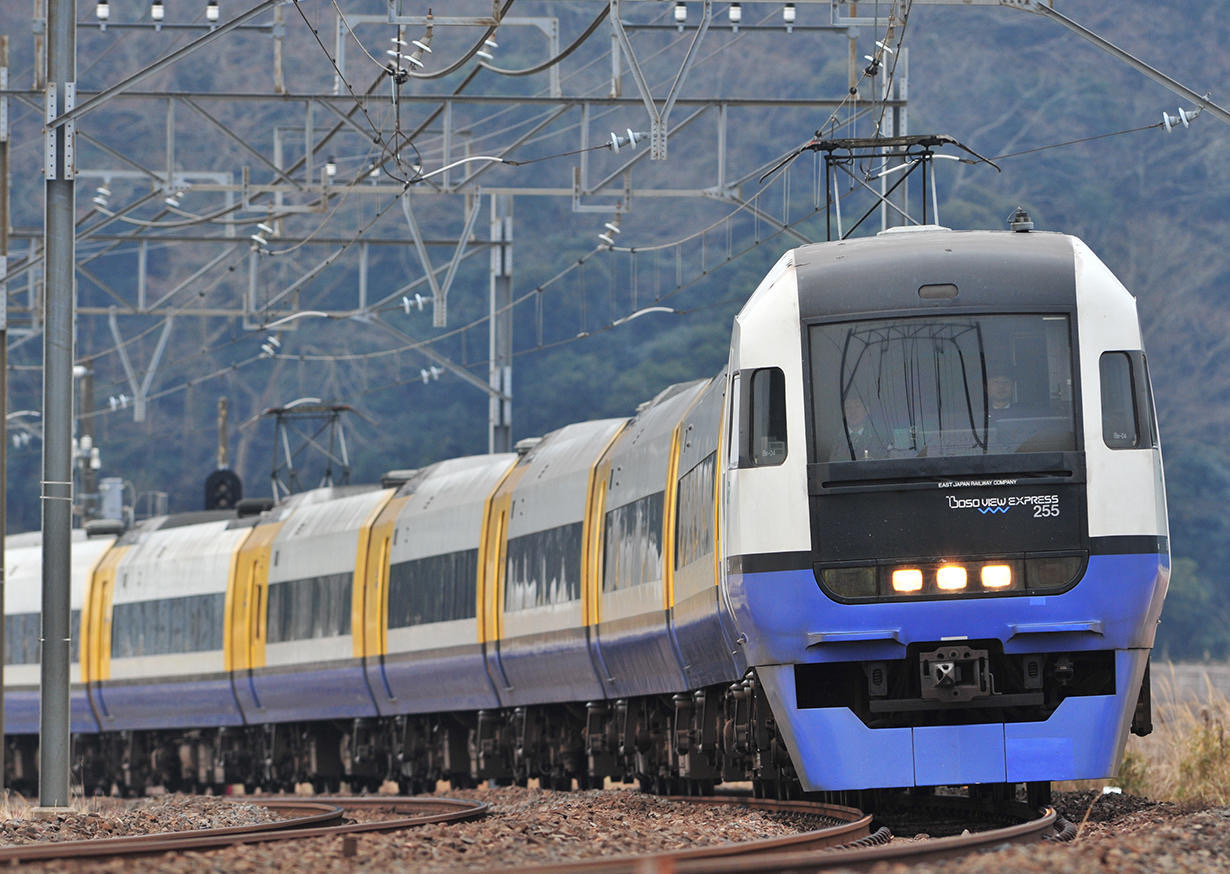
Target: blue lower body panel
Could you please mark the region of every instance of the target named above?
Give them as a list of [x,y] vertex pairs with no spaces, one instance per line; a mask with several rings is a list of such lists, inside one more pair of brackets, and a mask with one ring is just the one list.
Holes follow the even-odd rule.
[[[4,730],[7,735],[38,734],[40,727],[41,694],[38,687],[10,687],[4,691]],[[89,707],[84,687],[74,685],[70,691],[70,729],[73,734],[98,732],[98,725]]]
[[1148,655],[1148,650],[1116,651],[1116,694],[1112,696],[1071,697],[1064,700],[1046,722],[1007,724],[1005,730],[1007,780],[1011,782],[1064,779],[1098,779],[1113,776],[1125,745]]
[[676,605],[671,612],[675,635],[683,661],[683,666],[688,688],[693,689],[717,683],[731,682],[742,675],[736,667],[732,654],[733,646],[720,620],[718,589],[714,586]]
[[667,619],[664,610],[649,614],[602,623],[598,625],[597,646],[600,653],[600,662],[608,672],[608,693],[613,697],[679,692],[686,688],[683,672],[667,631]]
[[302,721],[325,719],[368,717],[377,715],[376,707],[368,688],[361,660],[356,659],[343,662],[280,668],[263,668],[252,671],[251,686],[258,706],[250,711],[245,706],[245,715],[249,723]]
[[139,681],[107,681],[93,687],[100,709],[101,726],[104,731],[138,729],[194,728],[241,725],[243,720],[232,693],[229,674],[176,678],[157,678]]
[[391,653],[379,659],[369,659],[368,676],[382,715],[469,710],[496,707],[499,703],[485,669],[481,645],[476,644],[463,647],[407,653]]
[[1045,721],[869,729],[848,707],[798,708],[793,665],[759,667],[758,674],[805,791],[988,783],[1099,779],[1113,776],[1131,721],[1148,650],[1122,650],[1115,652],[1116,694],[1066,698]]
[[1001,723],[968,725],[916,727],[912,729],[913,758],[914,764],[913,785],[924,786],[975,783],[1005,783],[1005,726]]
[[592,662],[587,631],[582,627],[503,639],[498,644],[498,652],[488,652],[490,674],[497,680],[498,693],[502,706],[515,706],[553,702],[599,700],[606,697]]

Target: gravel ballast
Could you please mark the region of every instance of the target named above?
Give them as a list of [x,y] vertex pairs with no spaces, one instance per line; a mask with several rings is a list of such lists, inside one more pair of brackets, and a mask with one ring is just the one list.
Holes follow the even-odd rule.
[[[631,853],[647,853],[733,841],[787,835],[819,826],[811,818],[742,809],[675,802],[627,791],[561,793],[511,787],[447,792],[449,796],[484,800],[493,806],[490,814],[480,821],[449,825],[431,825],[395,833],[359,835],[348,849],[338,837],[240,846],[206,853],[169,854],[140,860],[139,870],[157,872],[255,872],[296,868],[322,872],[386,872],[484,869],[506,865],[528,865]],[[922,874],[985,874],[1004,872],[1222,872],[1230,874],[1230,808],[1187,807],[1130,796],[1085,792],[1057,794],[1055,806],[1069,821],[1083,823],[1079,839],[1071,843],[1008,847],[993,853],[917,866],[885,865],[874,869],[882,874],[910,871]],[[5,843],[92,838],[195,828],[217,828],[266,822],[279,818],[254,800],[171,796],[128,805],[105,801],[103,809],[49,819],[10,819],[0,827],[0,841]],[[26,871],[133,871],[133,859],[23,865]]]

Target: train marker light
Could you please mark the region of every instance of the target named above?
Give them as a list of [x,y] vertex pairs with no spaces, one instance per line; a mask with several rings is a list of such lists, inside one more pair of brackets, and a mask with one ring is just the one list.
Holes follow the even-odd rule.
[[967,573],[964,567],[957,565],[943,565],[936,571],[936,580],[938,588],[943,591],[957,591],[966,588],[967,582]]
[[895,592],[901,593],[920,592],[923,585],[923,575],[920,569],[897,569],[892,572],[892,587]]
[[987,589],[1001,590],[1009,588],[1012,584],[1012,574],[1011,567],[1006,564],[989,564],[983,566],[980,574],[982,586]]

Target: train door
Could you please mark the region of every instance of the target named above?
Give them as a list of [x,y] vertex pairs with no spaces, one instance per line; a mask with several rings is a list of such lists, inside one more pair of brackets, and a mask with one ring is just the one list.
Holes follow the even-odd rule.
[[225,619],[226,631],[225,665],[230,672],[232,689],[246,722],[259,721],[250,717],[262,707],[253,682],[253,669],[265,665],[267,628],[269,563],[273,544],[282,527],[280,522],[256,527],[236,551],[232,568],[232,588],[229,606]]
[[92,575],[86,602],[86,616],[82,622],[83,636],[81,653],[83,678],[86,684],[89,705],[101,729],[105,730],[114,721],[106,704],[104,685],[110,676],[111,634],[114,586],[118,569],[130,546],[116,546],[103,557]]
[[385,659],[388,652],[387,630],[390,566],[393,543],[397,536],[396,521],[410,498],[400,497],[392,500],[385,506],[372,526],[368,541],[365,580],[356,580],[356,585],[362,585],[364,593],[361,621],[355,626],[355,638],[363,656],[365,677],[379,711],[383,713],[393,712],[395,697],[387,677]]
[[[736,369],[731,375],[725,406],[726,418],[722,424],[718,453],[720,474],[716,478],[720,486],[714,518],[719,541],[715,545],[720,604],[719,615],[724,633],[730,641],[738,641],[741,636],[735,622],[727,584],[729,568],[728,557],[737,546],[736,531],[738,499],[739,425],[741,413],[741,375]],[[736,644],[731,650],[737,668],[741,673],[747,669],[745,650]]]
[[594,465],[590,473],[583,541],[583,561],[582,580],[583,614],[592,665],[597,676],[604,686],[613,680],[603,657],[599,623],[601,619],[605,508],[606,493],[612,464],[604,460]]
[[500,645],[503,635],[504,589],[506,554],[506,532],[511,501],[509,493],[497,488],[497,492],[489,502],[485,517],[483,546],[479,572],[480,576],[478,588],[479,612],[482,619],[480,634],[487,673],[498,698],[512,689],[501,661]]

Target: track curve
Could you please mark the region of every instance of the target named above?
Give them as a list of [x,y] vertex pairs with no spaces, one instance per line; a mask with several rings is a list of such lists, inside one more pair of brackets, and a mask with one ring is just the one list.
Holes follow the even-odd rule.
[[[0,848],[0,864],[7,863],[154,854],[167,852],[214,849],[241,844],[398,830],[440,822],[462,822],[485,816],[490,808],[486,803],[445,798],[374,797],[370,798],[320,797],[310,800],[289,799],[285,797],[244,796],[244,800],[261,805],[288,817],[274,822],[255,825],[99,839],[42,843]],[[346,810],[386,810],[403,815],[388,819],[364,823],[344,822]]]
[[835,825],[789,837],[725,844],[688,850],[622,857],[571,861],[558,864],[492,868],[484,874],[518,874],[522,872],[601,874],[742,874],[750,870],[771,870],[777,872],[814,872],[833,868],[859,869],[883,862],[910,864],[966,854],[1014,843],[1029,843],[1044,840],[1057,832],[1057,814],[1051,807],[1040,811],[1016,802],[992,808],[996,817],[1015,820],[1006,826],[951,837],[892,842],[887,828],[871,832],[872,817],[850,808],[805,801],[781,801],[725,797],[700,799],[687,797],[670,800],[715,804],[740,805],[755,809],[812,815],[838,820]]

